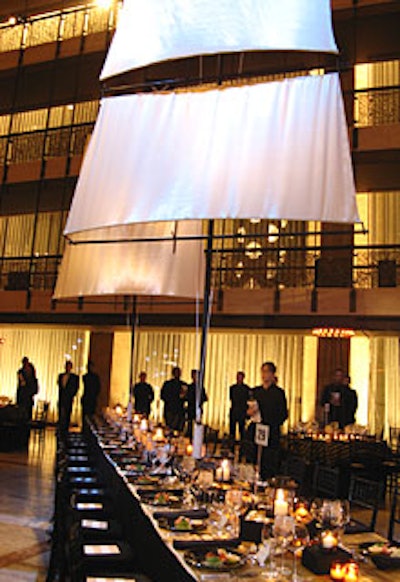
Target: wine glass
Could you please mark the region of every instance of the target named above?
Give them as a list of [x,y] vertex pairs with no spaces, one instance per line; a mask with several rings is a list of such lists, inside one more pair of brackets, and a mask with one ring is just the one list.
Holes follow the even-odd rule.
[[298,522],[294,523],[293,535],[291,541],[291,545],[293,553],[293,560],[294,568],[293,573],[292,582],[303,582],[303,578],[298,574],[298,558],[300,558],[304,549],[310,542],[310,537],[308,529],[305,524]]
[[274,523],[273,530],[278,546],[280,546],[281,556],[281,563],[277,571],[283,576],[288,576],[290,573],[290,569],[284,566],[284,556],[288,546],[292,538],[294,531],[295,521],[292,516],[276,516]]
[[264,523],[262,530],[262,543],[266,551],[265,553],[266,557],[265,562],[267,562],[266,569],[263,570],[262,574],[269,580],[278,578],[278,573],[276,564],[275,560],[276,546],[276,540],[274,534],[273,528],[271,523]]
[[240,511],[242,507],[243,503],[243,497],[242,490],[237,488],[233,488],[228,490],[225,497],[225,501],[229,517],[229,521],[230,523],[227,529],[231,530],[233,536],[239,535],[240,523]]

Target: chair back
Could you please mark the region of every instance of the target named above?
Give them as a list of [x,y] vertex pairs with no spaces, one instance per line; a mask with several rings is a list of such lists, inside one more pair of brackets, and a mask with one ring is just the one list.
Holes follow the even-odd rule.
[[340,481],[339,483],[340,475],[339,468],[335,467],[335,468],[322,465],[316,465],[313,478],[313,492],[314,496],[330,499],[335,499],[339,497],[340,487]]
[[398,483],[397,483],[392,496],[392,500],[391,507],[388,532],[387,538],[388,536],[389,541],[400,541],[400,534],[396,536],[395,528],[396,530],[396,526],[400,526],[400,492]]
[[364,510],[369,510],[370,514],[370,518],[367,522],[363,521],[366,530],[374,532],[378,513],[380,500],[382,499],[383,488],[384,486],[383,482],[373,481],[352,474],[350,481],[349,494],[349,498],[351,509],[357,508]]

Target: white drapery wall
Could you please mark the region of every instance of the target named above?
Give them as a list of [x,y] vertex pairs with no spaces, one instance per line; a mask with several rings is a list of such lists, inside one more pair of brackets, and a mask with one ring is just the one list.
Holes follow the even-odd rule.
[[389,426],[400,426],[400,402],[399,339],[398,337],[372,337],[370,340],[370,370],[369,407],[369,425],[372,432],[378,433],[383,429],[385,438],[389,436]]
[[[314,414],[316,387],[316,339],[300,334],[289,334],[231,330],[211,330],[209,335],[208,352],[205,375],[205,385],[209,399],[204,408],[204,422],[221,430],[228,430],[229,386],[235,382],[235,378],[237,370],[244,370],[246,374],[246,381],[251,387],[260,384],[260,365],[267,360],[273,360],[278,368],[279,383],[285,388],[292,425],[300,419],[311,420]],[[158,421],[162,416],[162,407],[159,400],[160,389],[164,381],[170,377],[172,366],[179,365],[183,371],[183,379],[189,382],[191,369],[198,368],[200,335],[193,330],[139,330],[135,339],[135,377],[142,370],[147,372],[149,381],[155,389],[156,399],[152,412]],[[118,347],[119,354],[126,352],[125,365],[119,357],[114,363],[115,351],[113,358],[113,366],[111,385],[111,401],[114,405],[119,401],[126,405],[128,390],[127,386],[123,394],[117,375],[128,378],[126,371],[129,365],[129,354],[130,336],[129,332],[117,332],[118,341],[113,344]]]
[[[89,346],[89,331],[82,329],[66,327],[62,328],[15,326],[10,327],[0,326],[0,337],[4,340],[0,347],[0,393],[11,398],[15,401],[17,384],[17,371],[21,366],[22,357],[27,355],[35,367],[39,383],[39,392],[36,399],[50,401],[50,419],[56,419],[58,398],[57,377],[59,373],[63,371],[66,359],[72,359],[74,366],[74,372],[81,376],[86,370]],[[73,414],[73,422],[79,420],[80,406],[80,393],[75,399]]]

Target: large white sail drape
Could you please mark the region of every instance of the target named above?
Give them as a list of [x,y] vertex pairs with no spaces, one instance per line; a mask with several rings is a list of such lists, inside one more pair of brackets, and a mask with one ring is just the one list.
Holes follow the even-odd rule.
[[125,0],[115,35],[100,78],[105,79],[133,69],[168,60],[197,55],[257,50],[337,52],[331,21],[330,0],[213,0]]
[[[116,242],[104,244],[85,244],[76,246],[67,244],[60,269],[54,294],[55,298],[68,297],[119,294],[163,295],[185,297],[195,297],[202,291],[204,274],[204,253],[202,241],[175,241],[172,235],[183,236],[188,234],[201,235],[202,231],[201,221],[175,223],[168,222],[131,225],[114,229],[99,229],[91,233],[93,239],[104,241],[116,238],[140,239],[144,242]],[[169,242],[150,242],[147,240],[157,238],[170,237]],[[110,196],[110,205],[114,204]]]
[[358,220],[347,130],[338,74],[321,76],[308,76],[276,82],[212,90],[165,94],[120,96],[103,100],[99,117],[83,164],[65,232],[72,238],[92,238],[94,229],[145,222],[221,218],[261,218],[350,222]]

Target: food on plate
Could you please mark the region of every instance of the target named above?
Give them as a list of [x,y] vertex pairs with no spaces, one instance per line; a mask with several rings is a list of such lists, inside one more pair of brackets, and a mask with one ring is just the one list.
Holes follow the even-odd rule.
[[400,558],[400,547],[395,546],[391,546],[387,543],[376,543],[370,546],[368,550],[371,555],[379,555],[388,556],[392,558]]
[[192,529],[192,525],[191,520],[186,517],[182,516],[179,516],[174,522],[174,527],[176,530],[183,531],[188,531]]
[[154,503],[160,505],[164,505],[168,504],[170,500],[170,496],[165,492],[159,492],[155,495],[154,499]]
[[241,558],[236,554],[234,554],[224,549],[219,549],[214,552],[208,552],[205,556],[204,562],[207,567],[217,568],[227,566],[233,566],[239,563]]

